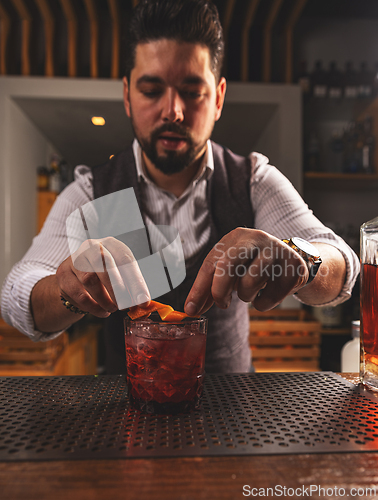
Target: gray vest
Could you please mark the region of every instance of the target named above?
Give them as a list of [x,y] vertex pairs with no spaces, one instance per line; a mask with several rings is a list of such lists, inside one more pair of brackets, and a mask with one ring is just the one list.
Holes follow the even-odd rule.
[[[204,258],[216,243],[226,234],[237,227],[253,227],[254,221],[253,212],[250,200],[250,183],[251,167],[249,159],[237,155],[217,144],[212,143],[214,160],[214,173],[207,182],[207,198],[210,214],[211,233],[209,242],[195,261],[186,264],[186,278],[176,289],[154,300],[169,304],[177,310],[182,310],[187,296]],[[248,306],[234,294],[230,307],[225,311],[213,306],[205,315],[209,320],[205,368],[208,373],[234,373],[250,371],[251,359],[248,339],[249,329]],[[144,213],[132,147],[129,147],[104,164],[93,168],[94,197],[98,198],[116,191],[133,187],[142,213]],[[106,366],[107,373],[125,373],[125,351],[123,331],[123,320],[126,311],[118,311],[105,320]]]

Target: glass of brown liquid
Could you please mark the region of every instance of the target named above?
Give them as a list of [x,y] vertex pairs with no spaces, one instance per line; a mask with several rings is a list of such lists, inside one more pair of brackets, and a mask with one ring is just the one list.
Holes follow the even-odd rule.
[[378,391],[378,217],[360,226],[360,250],[361,268],[360,281],[361,285],[360,296],[360,308],[361,336],[360,347],[361,351],[360,366],[360,379],[362,383],[372,390]]

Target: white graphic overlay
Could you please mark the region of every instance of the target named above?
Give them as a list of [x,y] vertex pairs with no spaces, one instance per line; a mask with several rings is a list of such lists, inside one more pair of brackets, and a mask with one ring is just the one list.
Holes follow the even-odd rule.
[[110,279],[119,310],[143,303],[146,299],[138,300],[140,289],[139,282],[144,279],[152,299],[158,297],[177,287],[184,279],[186,275],[184,256],[180,237],[177,229],[171,226],[147,224],[145,227],[133,188],[128,188],[91,201],[72,212],[66,221],[66,227],[69,249],[75,268],[83,272],[107,273]]

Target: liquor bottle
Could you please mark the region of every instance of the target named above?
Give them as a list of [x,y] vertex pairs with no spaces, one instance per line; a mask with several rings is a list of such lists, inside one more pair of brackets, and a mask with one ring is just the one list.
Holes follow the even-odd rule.
[[323,68],[322,61],[318,59],[315,64],[315,68],[313,72],[311,77],[312,83],[312,93],[314,97],[319,98],[325,98],[327,95],[327,77],[326,73]]
[[342,96],[343,87],[342,89],[342,73],[338,70],[336,62],[332,61],[329,66],[328,83],[328,96],[333,99],[340,99]]
[[338,130],[334,130],[332,133],[329,145],[330,145],[329,160],[329,170],[333,172],[339,172],[339,173],[343,171],[344,140],[343,134]]
[[363,152],[365,140],[364,135],[364,125],[362,121],[355,121],[355,130],[353,146],[353,150],[351,168],[351,172],[354,173],[362,172],[363,166],[362,168],[363,162]]
[[45,166],[41,166],[37,168],[37,190],[40,191],[47,191],[49,188],[49,171],[47,167]]
[[307,142],[306,152],[305,165],[305,170],[307,171],[316,172],[320,170],[320,144],[316,132],[311,132]]
[[348,173],[349,171],[349,160],[351,152],[351,131],[352,125],[353,124],[349,123],[344,130],[343,135],[344,150],[343,159],[343,172]]
[[344,153],[343,168],[344,172],[349,173],[356,173],[359,169],[360,165],[359,156],[358,150],[360,145],[359,140],[359,127],[356,121],[352,121],[345,130],[344,135]]
[[372,132],[373,124],[373,120],[371,116],[367,116],[363,122],[363,135],[362,158],[361,162],[362,166],[362,172],[368,174],[373,173],[374,169],[374,160],[373,156],[375,139]]
[[305,61],[301,61],[300,64],[299,68],[298,83],[301,89],[302,93],[303,96],[307,97],[310,95],[311,91],[311,79],[310,75],[307,70],[307,62]]
[[60,160],[59,155],[55,154],[51,154],[50,165],[49,190],[52,192],[59,193],[61,189],[60,188],[60,172],[59,168]]
[[373,73],[373,86],[372,90],[373,94],[372,97],[374,98],[378,96],[378,61],[376,64],[375,62]]
[[360,318],[361,322],[360,326],[361,348],[360,379],[361,382],[374,390],[378,390],[378,324],[377,320],[378,300],[378,264],[377,260],[378,250],[378,217],[363,224],[360,229],[360,256],[361,266],[360,289]]
[[348,341],[343,347],[341,351],[341,372],[359,372],[360,368],[360,320],[352,321],[352,340]]
[[350,61],[348,61],[345,66],[345,75],[344,98],[354,99],[358,96],[358,92],[357,75],[353,67],[353,63]]
[[360,66],[360,70],[357,76],[358,82],[358,97],[363,98],[371,98],[373,93],[374,73],[368,70],[368,66],[366,62],[362,62]]
[[71,170],[69,166],[66,161],[62,160],[59,165],[60,181],[60,191],[62,191],[71,181]]

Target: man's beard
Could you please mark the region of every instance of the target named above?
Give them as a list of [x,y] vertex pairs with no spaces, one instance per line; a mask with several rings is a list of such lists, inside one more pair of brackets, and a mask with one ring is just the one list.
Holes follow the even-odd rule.
[[[190,133],[185,127],[179,124],[169,123],[163,125],[152,132],[149,138],[143,138],[137,135],[131,116],[131,122],[134,134],[147,157],[158,170],[167,175],[171,175],[180,172],[193,163],[197,156],[203,149],[207,140],[202,144],[196,146]],[[157,150],[157,142],[159,138],[164,132],[169,132],[178,134],[187,142],[188,148],[182,153],[178,151],[170,150],[165,151],[164,156],[159,156]]]

